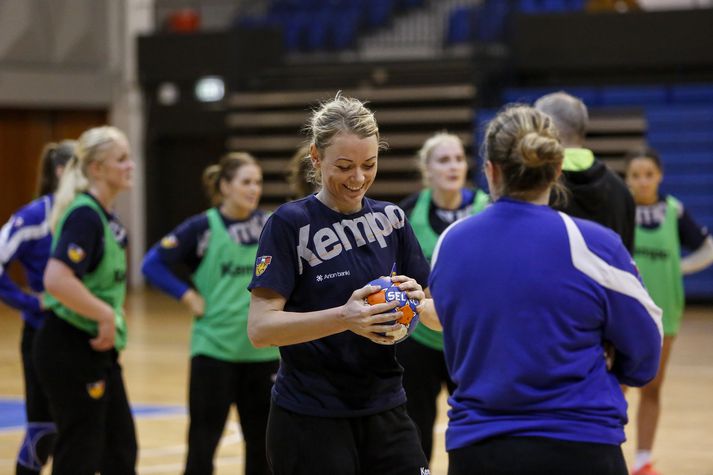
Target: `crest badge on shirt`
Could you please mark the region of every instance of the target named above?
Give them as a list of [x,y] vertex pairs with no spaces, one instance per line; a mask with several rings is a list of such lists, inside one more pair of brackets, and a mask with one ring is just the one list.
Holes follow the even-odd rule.
[[106,384],[104,379],[86,384],[86,388],[88,393],[91,398],[96,400],[102,398],[105,392],[105,388]]
[[256,260],[255,275],[260,277],[265,271],[271,262],[273,256],[261,256]]
[[77,244],[72,243],[68,245],[67,254],[70,260],[74,263],[79,263],[85,258],[86,254],[84,250]]
[[172,234],[170,234],[166,236],[161,240],[161,247],[166,249],[170,249],[174,248],[178,246],[178,240],[176,236]]

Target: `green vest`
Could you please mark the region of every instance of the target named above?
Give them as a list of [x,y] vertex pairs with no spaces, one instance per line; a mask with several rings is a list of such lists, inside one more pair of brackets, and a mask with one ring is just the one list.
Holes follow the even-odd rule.
[[[432,228],[429,221],[429,212],[431,203],[432,191],[430,188],[426,188],[420,193],[415,205],[409,217],[409,221],[419,242],[421,248],[426,258],[430,263],[439,236]],[[424,325],[418,325],[411,336],[415,340],[424,345],[433,349],[439,350],[443,350],[443,338],[441,332],[434,331],[428,328]],[[489,196],[481,190],[476,190],[470,211],[471,214],[476,214],[483,210],[489,201]]]
[[251,280],[257,253],[257,245],[242,245],[237,243],[230,237],[217,209],[212,208],[206,212],[210,229],[210,241],[202,260],[192,277],[194,283],[205,302],[205,312],[201,318],[195,318],[193,323],[191,345],[191,356],[202,355],[230,362],[252,362],[276,360],[279,356],[279,350],[274,347],[257,349],[250,343],[247,333],[247,324],[250,296],[247,287]]
[[[80,279],[85,287],[95,296],[108,304],[114,309],[116,330],[115,343],[115,349],[122,350],[126,345],[127,333],[123,307],[126,293],[126,262],[125,251],[116,240],[111,230],[104,211],[98,203],[86,194],[80,193],[72,202],[59,221],[53,237],[51,248],[54,251],[66,219],[74,209],[84,206],[92,208],[99,216],[102,222],[104,231],[104,248],[102,257],[96,269],[90,273],[86,274]],[[45,293],[44,301],[45,306],[61,318],[78,328],[94,336],[98,335],[98,325],[96,321],[87,318],[68,308],[62,304],[52,295]]]
[[667,199],[667,206],[665,219],[657,229],[648,229],[636,226],[634,258],[648,292],[654,301],[663,311],[663,317],[664,335],[675,335],[678,331],[684,306],[684,293],[680,259],[680,245],[678,233],[678,216],[679,202],[670,195]]

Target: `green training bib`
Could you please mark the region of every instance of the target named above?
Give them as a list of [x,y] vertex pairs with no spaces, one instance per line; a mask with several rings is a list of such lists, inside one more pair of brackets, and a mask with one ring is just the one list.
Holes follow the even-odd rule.
[[[74,199],[60,219],[53,237],[51,248],[54,251],[66,219],[74,209],[84,206],[91,208],[98,214],[102,222],[104,231],[104,250],[103,255],[96,269],[90,273],[86,274],[80,279],[85,287],[95,296],[108,304],[114,309],[116,330],[115,343],[115,348],[120,351],[126,346],[127,332],[123,308],[126,292],[126,260],[125,251],[116,240],[111,230],[103,209],[95,200],[82,192]],[[87,318],[61,304],[52,294],[46,293],[44,299],[45,306],[61,318],[78,328],[94,336],[98,335],[98,325],[96,321]]]
[[[431,188],[426,188],[420,193],[416,203],[409,217],[409,221],[425,256],[430,263],[439,236],[432,228],[429,221],[429,215],[432,193]],[[424,325],[418,325],[411,336],[413,338],[420,343],[430,348],[443,351],[443,338],[441,332],[434,331],[428,328]],[[481,190],[476,190],[470,210],[471,215],[477,214],[485,208],[489,201],[489,195]]]
[[203,355],[230,362],[254,362],[276,360],[279,356],[279,350],[274,347],[256,349],[249,340],[247,333],[247,324],[250,296],[247,287],[251,280],[257,253],[257,245],[243,245],[235,242],[230,236],[217,209],[212,208],[206,212],[210,229],[210,240],[201,263],[192,276],[195,285],[205,302],[205,314],[200,318],[194,318],[191,342],[191,356]]
[[680,259],[680,245],[678,231],[678,216],[679,202],[674,198],[668,195],[667,200],[665,219],[657,229],[648,229],[637,226],[635,232],[635,243],[634,258],[645,285],[654,302],[663,310],[663,326],[665,335],[676,335],[680,327],[684,306],[684,293]]

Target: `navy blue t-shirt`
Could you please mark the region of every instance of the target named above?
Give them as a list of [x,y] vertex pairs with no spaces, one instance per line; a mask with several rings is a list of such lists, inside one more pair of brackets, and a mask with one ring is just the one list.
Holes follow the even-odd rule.
[[[285,311],[296,312],[316,311],[340,306],[347,302],[353,292],[379,276],[388,275],[395,262],[397,273],[411,277],[425,287],[430,269],[403,211],[395,204],[364,198],[362,211],[352,214],[341,214],[329,208],[313,195],[281,206],[268,220],[260,237],[256,271],[249,288],[270,288],[286,298]],[[402,367],[396,362],[394,347],[381,345],[349,331],[308,342],[280,347],[282,361],[273,390],[273,401],[281,407],[301,414],[330,417],[346,417],[372,414],[388,410],[404,403],[406,399],[402,384]]]
[[[183,263],[192,275],[201,263],[210,241],[210,228],[206,211],[189,218],[155,244],[145,256],[142,266],[142,271],[149,282],[175,298],[180,299],[191,285],[173,272],[174,268]],[[263,226],[267,218],[267,214],[257,209],[246,219],[240,220],[227,218],[221,212],[220,216],[232,241],[244,245],[253,245],[257,243]]]

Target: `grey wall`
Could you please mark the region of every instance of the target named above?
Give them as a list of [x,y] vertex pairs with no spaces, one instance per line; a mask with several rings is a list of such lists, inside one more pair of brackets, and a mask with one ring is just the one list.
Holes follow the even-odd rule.
[[120,79],[124,46],[120,38],[124,30],[125,0],[0,0],[0,107],[107,107],[111,105],[114,87]]

